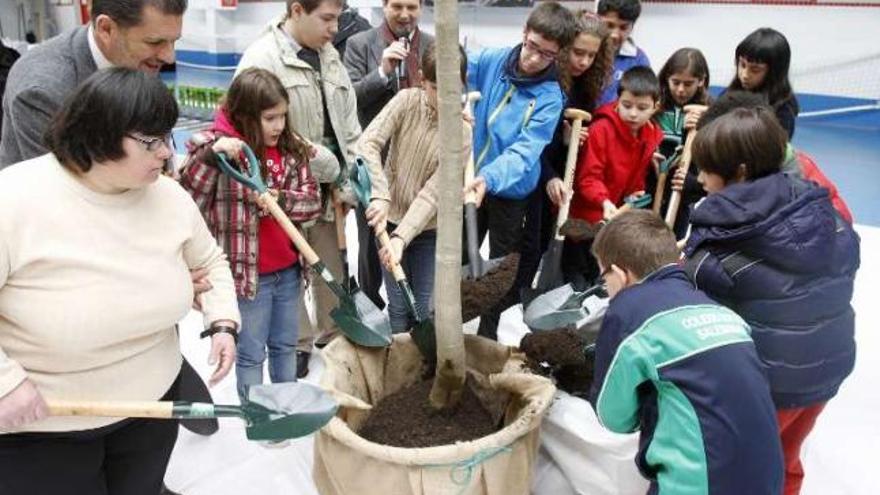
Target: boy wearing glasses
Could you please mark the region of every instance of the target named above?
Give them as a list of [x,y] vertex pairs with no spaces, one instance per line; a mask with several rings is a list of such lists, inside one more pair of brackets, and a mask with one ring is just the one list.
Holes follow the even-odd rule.
[[[486,196],[485,204],[479,211],[479,230],[481,239],[489,231],[490,256],[496,258],[520,250],[523,230],[523,221],[529,194],[535,189],[540,173],[540,155],[553,136],[563,105],[563,94],[558,83],[556,60],[561,50],[571,42],[575,32],[575,22],[572,12],[555,2],[544,2],[533,10],[527,20],[522,43],[512,48],[488,49],[468,55],[468,88],[482,95],[474,109],[474,133],[473,148],[476,177],[465,188],[476,193],[478,207]],[[497,339],[497,324],[502,311],[516,302],[518,289],[515,285],[501,302],[481,317],[479,335]]]
[[677,262],[680,256],[672,231],[651,211],[631,211],[620,215],[601,229],[592,246],[611,300],[596,342],[594,379],[590,396],[599,420],[607,429],[621,434],[641,430],[640,449],[635,461],[642,474],[652,483],[649,493],[775,495],[781,493],[783,473],[782,454],[770,390],[747,325],[736,313],[720,305],[695,288]]

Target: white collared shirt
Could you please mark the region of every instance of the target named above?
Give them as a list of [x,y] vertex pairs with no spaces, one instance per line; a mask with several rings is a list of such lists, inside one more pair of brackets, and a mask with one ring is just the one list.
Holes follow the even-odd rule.
[[114,64],[107,59],[98,47],[94,32],[94,26],[90,23],[88,30],[88,42],[91,54],[98,70],[114,67]]

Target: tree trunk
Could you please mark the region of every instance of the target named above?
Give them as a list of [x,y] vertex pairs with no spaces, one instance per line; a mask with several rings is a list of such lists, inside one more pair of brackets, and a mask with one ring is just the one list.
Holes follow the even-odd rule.
[[463,181],[461,85],[459,63],[459,45],[458,12],[456,0],[435,0],[437,73],[440,141],[435,284],[435,321],[437,344],[437,364],[434,382],[430,396],[430,404],[437,409],[451,407],[457,404],[460,398],[465,378],[465,358],[460,295],[462,244]]

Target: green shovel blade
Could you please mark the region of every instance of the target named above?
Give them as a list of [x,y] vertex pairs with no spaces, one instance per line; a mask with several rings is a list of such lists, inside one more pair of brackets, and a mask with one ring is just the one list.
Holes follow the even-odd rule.
[[279,387],[284,384],[261,385],[248,387],[248,400],[242,408],[247,425],[246,430],[247,438],[251,440],[268,440],[273,441],[297,438],[311,434],[321,428],[336,414],[338,405],[326,391],[319,387],[302,381]]

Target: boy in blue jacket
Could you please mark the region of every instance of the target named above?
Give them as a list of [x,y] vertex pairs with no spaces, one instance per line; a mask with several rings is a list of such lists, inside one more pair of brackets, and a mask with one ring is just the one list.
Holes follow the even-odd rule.
[[602,106],[617,99],[619,83],[624,73],[631,68],[639,66],[650,67],[650,62],[644,51],[636,45],[631,36],[635,24],[641,13],[641,4],[639,0],[599,0],[597,7],[597,13],[609,30],[609,37],[616,49],[613,67],[608,83],[603,91],[597,106]]
[[595,347],[595,371],[591,397],[599,421],[612,432],[627,433],[640,430],[640,448],[635,462],[644,476],[652,482],[648,494],[701,495],[778,495],[782,489],[783,465],[774,409],[767,383],[746,323],[737,315],[696,289],[677,263],[679,254],[673,233],[661,219],[647,210],[622,213],[599,232],[592,246],[611,298]]
[[[499,257],[521,250],[524,216],[529,194],[536,188],[540,173],[540,155],[552,137],[562,111],[563,94],[558,82],[556,63],[560,51],[571,42],[576,29],[574,16],[568,9],[555,2],[543,2],[530,13],[524,30],[522,43],[512,48],[488,49],[468,55],[468,86],[471,91],[480,91],[481,97],[474,109],[473,147],[476,176],[465,188],[476,192],[478,207],[486,195],[486,203],[479,211],[479,231],[481,240],[489,231],[490,257]],[[515,302],[520,289],[515,286],[501,302],[481,316],[479,335],[497,339],[497,327],[500,313]]]
[[694,207],[690,218],[691,232],[685,247],[686,267],[695,284],[713,298],[738,313],[749,323],[761,363],[766,370],[777,417],[785,463],[785,495],[798,495],[804,473],[800,460],[800,447],[825,406],[854,367],[856,349],[854,338],[855,315],[851,304],[855,275],[860,263],[858,235],[833,207],[827,188],[787,174],[782,169],[788,137],[769,106],[734,109],[701,128],[693,144],[693,160],[699,167],[698,179],[709,195]]

